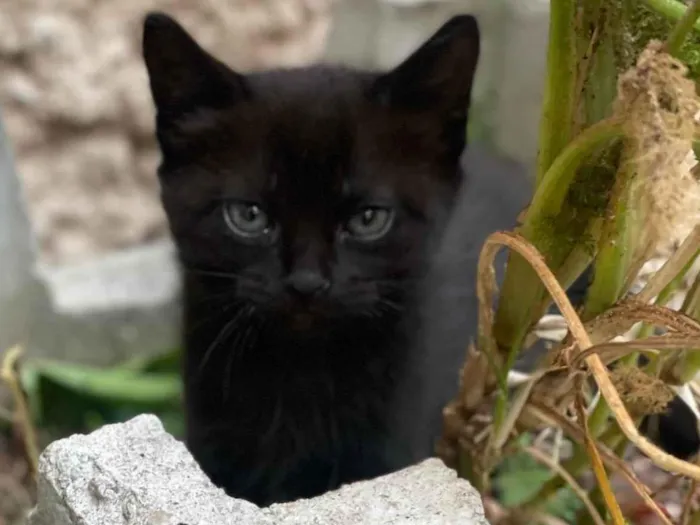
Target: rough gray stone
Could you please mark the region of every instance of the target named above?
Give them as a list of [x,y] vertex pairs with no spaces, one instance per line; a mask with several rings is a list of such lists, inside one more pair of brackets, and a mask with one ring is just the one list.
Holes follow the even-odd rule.
[[184,446],[166,433],[156,416],[144,415],[123,424],[109,425],[89,435],[77,435],[53,443],[43,453],[40,462],[39,497],[38,507],[29,516],[28,525],[328,525],[418,524],[423,525],[487,525],[479,495],[465,480],[460,480],[436,458],[404,470],[374,480],[348,485],[320,497],[261,509],[250,503],[230,498],[211,484]]
[[226,497],[224,493],[209,482],[185,447],[165,432],[159,420],[153,416],[140,416],[124,424],[109,425],[89,435],[76,435],[50,444],[41,456],[38,492],[39,504],[28,520],[29,525],[173,525],[181,523],[189,525],[266,524],[270,522],[255,505]]
[[372,480],[351,484],[319,497],[270,507],[269,511],[276,519],[272,522],[282,525],[347,525],[356,524],[376,525],[380,524],[403,525],[415,524],[426,525],[486,525],[480,494],[465,481],[458,479],[455,472],[445,467],[439,459],[431,459],[398,472]]

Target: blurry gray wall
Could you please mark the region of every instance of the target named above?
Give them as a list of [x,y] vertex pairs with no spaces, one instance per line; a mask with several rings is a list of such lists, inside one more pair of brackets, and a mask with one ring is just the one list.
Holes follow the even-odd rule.
[[43,308],[48,302],[42,286],[35,273],[36,247],[26,211],[20,184],[15,172],[12,151],[0,116],[0,351],[12,345],[25,341],[29,333],[33,312]]
[[537,148],[537,132],[546,60],[546,46],[548,30],[548,0],[352,0],[335,3],[334,23],[329,38],[326,55],[327,60],[368,67],[385,68],[391,67],[405,57],[451,16],[462,13],[473,13],[479,21],[482,35],[482,51],[474,93],[474,119],[478,119],[483,139],[491,143],[502,153],[514,159],[530,164],[534,161]]

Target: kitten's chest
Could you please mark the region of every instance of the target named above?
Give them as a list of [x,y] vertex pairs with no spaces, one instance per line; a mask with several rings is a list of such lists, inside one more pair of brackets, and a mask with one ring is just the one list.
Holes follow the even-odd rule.
[[217,421],[217,426],[226,427],[228,433],[235,434],[236,440],[254,442],[263,448],[268,443],[287,443],[293,448],[304,446],[334,446],[347,437],[368,434],[385,425],[397,382],[405,362],[391,341],[374,341],[368,338],[358,345],[339,344],[327,347],[326,353],[307,351],[297,344],[283,350],[277,349],[273,357],[267,348],[259,347],[258,352],[241,357],[229,365],[225,360],[208,365],[208,372],[201,376],[195,372],[201,366],[200,353],[189,348],[189,362],[185,372],[188,404],[199,419]]
[[231,386],[222,406],[233,416],[255,407],[274,418],[274,413],[286,415],[299,423],[306,422],[311,424],[313,419],[322,419],[351,422],[356,419],[370,418],[381,413],[389,402],[401,364],[386,348],[374,355],[357,352],[357,359],[308,359],[297,362],[244,362],[232,370],[230,380]]

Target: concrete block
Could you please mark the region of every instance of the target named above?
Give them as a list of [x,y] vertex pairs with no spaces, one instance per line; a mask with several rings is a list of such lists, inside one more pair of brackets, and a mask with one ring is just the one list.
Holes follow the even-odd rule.
[[69,266],[40,266],[40,275],[50,291],[55,319],[41,328],[52,342],[52,347],[47,352],[52,358],[98,366],[108,366],[137,356],[154,355],[176,348],[180,343],[180,276],[172,242],[168,239]]
[[222,491],[212,485],[183,445],[165,432],[158,419],[150,415],[142,415],[122,424],[108,425],[89,435],[77,435],[52,443],[41,456],[38,505],[29,516],[27,525],[326,525],[453,525],[487,525],[479,494],[465,481],[459,479],[436,458],[399,472],[373,480],[351,484],[317,498],[276,505],[262,509],[248,502],[227,497]]

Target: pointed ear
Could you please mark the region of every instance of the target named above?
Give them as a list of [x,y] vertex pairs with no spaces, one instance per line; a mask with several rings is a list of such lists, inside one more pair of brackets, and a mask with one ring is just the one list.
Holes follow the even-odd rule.
[[249,93],[244,77],[236,73],[202,49],[183,27],[167,15],[160,13],[150,13],[145,17],[142,46],[144,59],[148,73],[152,95],[160,117],[177,118],[182,114],[201,107],[216,108],[230,104]]
[[446,23],[417,50],[393,70],[379,77],[375,82],[370,91],[372,97],[381,104],[408,109],[437,111],[450,115],[465,117],[470,103],[472,86],[479,55],[480,35],[476,19],[469,15],[460,15],[451,19]]

